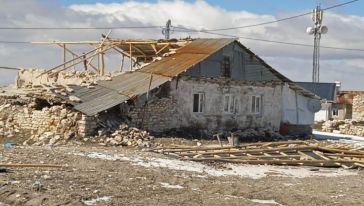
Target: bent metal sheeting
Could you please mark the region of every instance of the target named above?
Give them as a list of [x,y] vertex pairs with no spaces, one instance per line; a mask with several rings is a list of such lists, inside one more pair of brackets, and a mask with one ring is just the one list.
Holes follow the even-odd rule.
[[176,53],[169,56],[164,57],[159,61],[154,62],[138,70],[131,72],[127,72],[114,77],[113,77],[111,81],[98,81],[94,89],[74,87],[75,92],[73,95],[81,99],[81,103],[75,105],[75,109],[89,116],[95,115],[100,112],[111,108],[126,101],[131,98],[148,92],[149,88],[151,90],[167,82],[172,80],[172,78],[185,71],[194,65],[202,61],[209,56],[225,46],[235,41],[234,39],[197,39],[176,51]]

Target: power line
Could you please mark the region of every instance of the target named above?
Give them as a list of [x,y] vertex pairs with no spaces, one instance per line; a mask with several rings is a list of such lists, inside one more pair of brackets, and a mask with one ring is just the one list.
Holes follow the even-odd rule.
[[4,41],[0,40],[0,44],[32,44],[32,42],[22,41]]
[[163,27],[161,26],[121,26],[117,27],[0,27],[0,30],[111,30],[130,29],[150,29],[157,28],[159,29]]
[[[309,47],[313,47],[313,45],[309,44],[298,43],[290,42],[279,41],[264,39],[247,37],[245,36],[238,36],[234,35],[217,33],[213,32],[205,31],[199,31],[197,32],[203,33],[215,35],[228,37],[233,38],[248,39],[246,40],[258,41],[263,42],[280,44],[296,46]],[[364,49],[352,48],[333,47],[331,46],[320,46],[320,48],[330,49],[337,50],[353,51],[357,51],[364,52]],[[181,31],[176,31],[179,32]]]
[[[309,47],[313,47],[313,45],[309,44],[298,43],[290,42],[280,41],[265,39],[255,38],[243,36],[238,36],[234,35],[217,33],[213,32],[205,31],[201,31],[193,30],[196,32],[209,34],[214,35],[227,37],[232,38],[237,38],[255,41],[257,41],[269,43],[273,43],[287,45],[296,46]],[[333,47],[331,46],[320,46],[320,48],[331,49],[337,50],[356,51],[364,52],[364,49],[352,48]],[[0,44],[33,44],[33,42],[29,41],[4,41],[0,40]],[[175,32],[186,32],[184,31],[178,31],[178,30]]]
[[[271,21],[254,24],[241,26],[225,28],[213,29],[207,29],[201,31],[222,31],[238,29],[256,27],[279,22],[293,19],[308,15],[312,14],[312,11],[311,11],[309,12],[308,12],[300,14],[293,16],[275,20]],[[354,0],[339,4],[338,4],[322,9],[323,10],[327,10],[339,7],[359,1],[360,0]],[[179,27],[175,26],[174,28],[188,30],[188,28],[183,27]],[[199,31],[195,31],[193,32],[197,32]]]

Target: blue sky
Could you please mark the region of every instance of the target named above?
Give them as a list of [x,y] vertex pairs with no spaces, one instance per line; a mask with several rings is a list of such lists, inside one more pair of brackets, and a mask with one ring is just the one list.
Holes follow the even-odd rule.
[[[311,8],[315,7],[319,3],[323,8],[329,6],[349,1],[350,0],[284,0],[232,0],[204,0],[212,5],[216,5],[230,11],[239,10],[244,10],[252,12],[259,14],[277,14],[285,12],[299,12],[306,11]],[[364,0],[360,0],[342,7],[337,8],[333,9],[338,12],[355,15],[364,16]],[[61,0],[64,5],[76,4],[101,3],[112,3],[127,2],[124,0]],[[137,2],[158,2],[158,0],[145,0],[143,1],[137,0]],[[184,0],[189,2],[193,2],[196,0]]]

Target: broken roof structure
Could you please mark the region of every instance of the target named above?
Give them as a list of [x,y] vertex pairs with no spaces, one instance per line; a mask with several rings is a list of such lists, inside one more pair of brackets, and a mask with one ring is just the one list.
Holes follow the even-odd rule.
[[[20,70],[18,74],[17,85],[21,88],[29,89],[35,93],[48,94],[55,96],[51,101],[67,105],[87,116],[83,134],[92,134],[99,125],[106,125],[102,122],[110,115],[118,115],[117,121],[124,121],[134,127],[142,128],[155,133],[166,132],[175,130],[198,131],[205,134],[220,131],[243,130],[249,128],[260,128],[264,127],[287,134],[301,135],[311,133],[314,114],[320,107],[319,97],[299,86],[273,68],[247,48],[235,39],[192,39],[170,40],[116,40],[105,37],[99,42],[50,42],[62,47],[64,51],[72,54],[74,58],[69,60],[65,58],[63,63],[47,70]],[[121,54],[121,68],[119,72],[105,74],[103,58],[107,50],[113,50]],[[90,44],[96,47],[88,52],[78,54],[70,50],[69,44]],[[126,68],[130,66],[129,70],[124,67],[124,57],[130,60],[126,62]],[[81,71],[75,65],[83,67],[85,71]],[[74,71],[64,71],[72,67]],[[96,56],[97,64],[93,61]]]
[[[300,87],[274,69],[251,51],[235,39],[197,39],[195,40],[190,39],[186,40],[150,41],[135,40],[131,41],[113,40],[108,41],[105,46],[109,45],[116,46],[121,53],[128,57],[136,58],[134,62],[148,62],[143,68],[132,71],[125,72],[115,76],[110,81],[104,80],[98,81],[96,85],[92,88],[77,86],[72,86],[74,92],[72,95],[79,97],[80,102],[71,102],[75,109],[91,116],[111,108],[139,95],[145,94],[149,91],[171,80],[205,59],[224,47],[234,42],[238,43],[240,47],[265,66],[265,69],[247,72],[245,75],[245,81],[279,81],[287,83],[293,89],[306,96],[317,98],[314,94]],[[159,56],[163,56],[159,61],[154,58]]]

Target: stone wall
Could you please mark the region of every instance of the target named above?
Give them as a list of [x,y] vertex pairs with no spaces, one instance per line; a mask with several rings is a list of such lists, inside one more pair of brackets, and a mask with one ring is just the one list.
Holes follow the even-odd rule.
[[344,120],[337,120],[327,121],[323,123],[322,127],[322,131],[327,132],[331,132],[343,134],[353,135],[360,136],[364,137],[364,121],[348,119]]
[[[281,88],[281,84],[269,82],[265,83],[261,82],[257,84],[218,79],[213,80],[200,78],[182,77],[183,78],[173,80],[166,88],[159,90],[165,90],[164,92],[154,93],[151,97],[152,101],[149,103],[147,108],[143,107],[144,103],[140,103],[143,97],[139,97],[138,101],[140,106],[131,107],[126,114],[130,119],[132,126],[145,129],[152,132],[164,132],[170,130],[181,130],[198,134],[211,134],[220,131],[229,131],[238,129],[257,128],[270,128],[275,131],[279,131],[281,116],[281,103],[282,99]],[[194,94],[204,92],[204,107],[203,112],[193,112],[193,100]],[[260,96],[262,100],[261,113],[257,114],[251,113],[251,100],[253,95]],[[224,99],[227,94],[236,99],[236,109],[232,112],[224,112]],[[164,94],[160,98],[160,93]]]
[[0,106],[0,124],[1,126],[0,135],[7,137],[11,137],[25,135],[31,135],[35,137],[39,137],[46,133],[53,133],[61,136],[62,137],[69,138],[73,136],[86,136],[92,134],[96,127],[96,120],[92,117],[87,117],[78,112],[71,109],[63,105],[57,105],[43,108],[38,110],[32,107],[32,104],[15,105],[13,104],[6,103],[1,105]]
[[353,112],[353,119],[363,120],[364,118],[364,95],[358,95],[353,98],[352,114]]
[[176,100],[171,97],[165,97],[160,99],[156,99],[149,103],[147,107],[138,107],[129,112],[129,116],[131,119],[131,126],[138,127],[149,131],[150,130],[157,133],[160,132],[167,131],[173,128],[174,124],[171,123],[178,118],[176,115],[177,104]]

